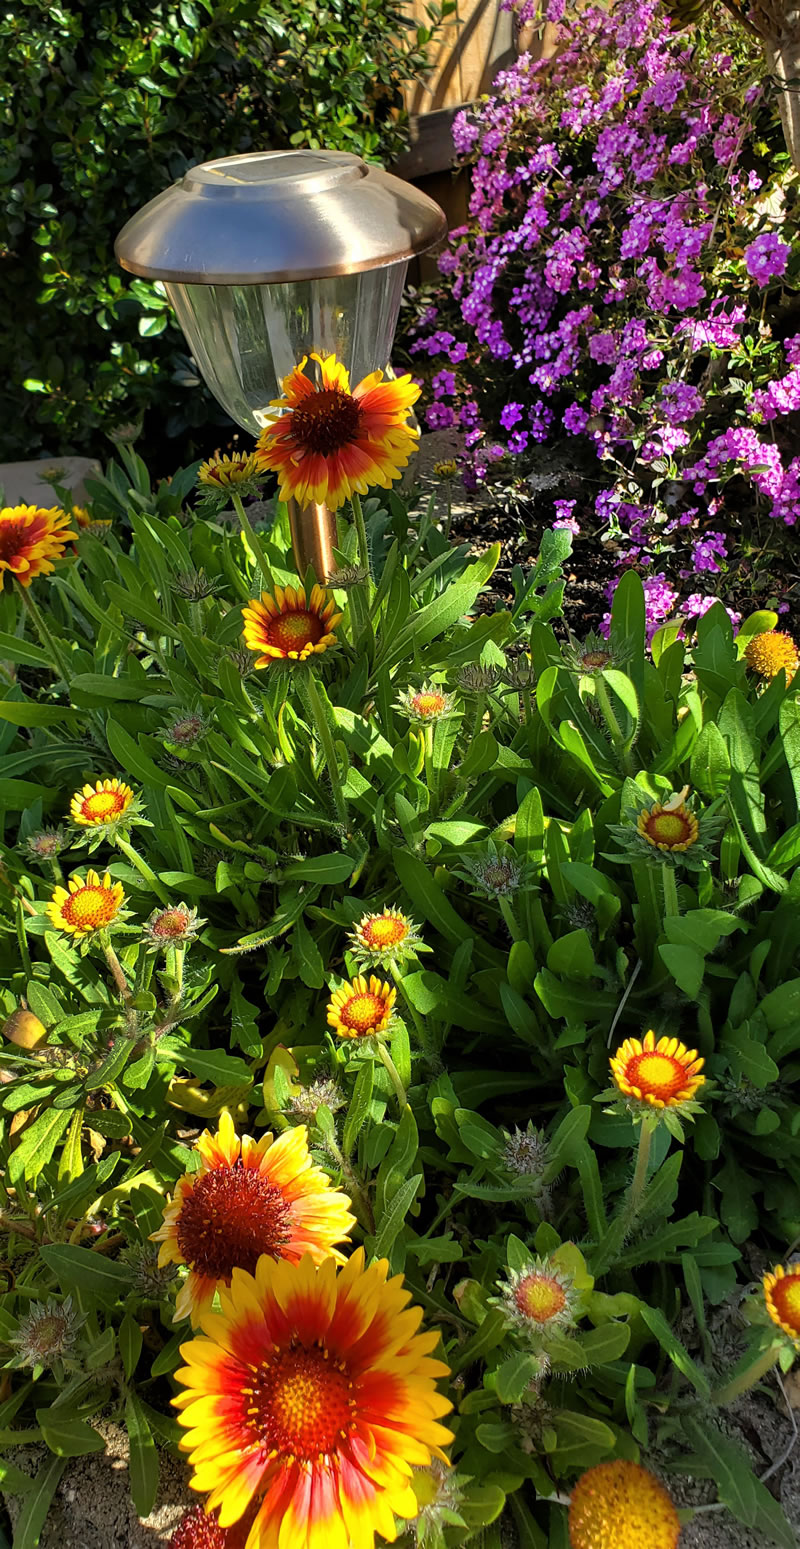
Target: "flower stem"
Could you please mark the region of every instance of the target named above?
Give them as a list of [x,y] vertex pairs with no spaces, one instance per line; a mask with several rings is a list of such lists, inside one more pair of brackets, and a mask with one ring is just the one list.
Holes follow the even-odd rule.
[[664,905],[664,916],[676,916],[680,913],[677,890],[677,884],[675,868],[666,863],[662,863],[662,874]]
[[23,604],[30,616],[43,646],[50,657],[53,669],[57,676],[62,678],[69,688],[70,682],[70,670],[66,660],[45,622],[41,611],[30,594],[30,589],[19,584],[19,591]]
[[499,896],[497,900],[502,915],[513,941],[519,940],[520,935],[520,930],[512,906],[506,897]]
[[170,901],[168,895],[153,871],[144,860],[122,836],[118,834],[113,841],[152,889],[161,903],[168,907]]
[[274,587],[274,581],[269,563],[263,546],[256,534],[249,520],[240,496],[235,488],[231,488],[231,499],[240,523],[241,528],[249,546],[257,561],[265,586]]
[[742,1372],[721,1388],[711,1393],[711,1401],[719,1406],[727,1405],[753,1386],[775,1366],[783,1348],[783,1342],[778,1341],[771,1344]]
[[646,1184],[652,1141],[656,1126],[656,1122],[646,1118],[641,1123],[636,1165],[626,1212],[631,1225],[635,1220]]
[[353,1207],[361,1225],[372,1235],[375,1231],[375,1220],[371,1202],[360,1179],[355,1172],[350,1162],[344,1155],[333,1135],[326,1135],[325,1146],[339,1167],[350,1196]]
[[304,689],[310,711],[314,721],[331,782],[338,821],[344,828],[347,824],[347,807],[338,766],[338,762],[332,735],[315,679],[313,668],[308,668],[305,675]]
[[408,1105],[407,1094],[398,1071],[390,1054],[384,1043],[380,1041],[378,1046],[380,1058],[388,1074],[402,1112]]
[[365,584],[368,606],[371,602],[373,587],[369,548],[363,511],[360,496],[355,490],[351,497],[351,503],[357,535],[359,560],[361,566],[366,572],[367,579]]
[[125,1004],[129,1009],[131,998],[131,992],[123,968],[106,932],[102,932],[100,938],[100,943],[115,985]]

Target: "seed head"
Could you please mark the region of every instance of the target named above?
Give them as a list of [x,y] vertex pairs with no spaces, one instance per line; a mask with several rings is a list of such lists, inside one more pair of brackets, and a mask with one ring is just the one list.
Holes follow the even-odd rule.
[[44,1303],[34,1302],[9,1342],[16,1348],[17,1354],[12,1364],[19,1367],[31,1367],[35,1372],[47,1369],[58,1370],[69,1362],[74,1352],[77,1333],[86,1318],[73,1310],[71,1297],[67,1296],[62,1303],[52,1296]]
[[28,836],[24,842],[25,847],[31,857],[41,860],[55,859],[67,846],[68,842],[66,832],[59,827],[40,830]]

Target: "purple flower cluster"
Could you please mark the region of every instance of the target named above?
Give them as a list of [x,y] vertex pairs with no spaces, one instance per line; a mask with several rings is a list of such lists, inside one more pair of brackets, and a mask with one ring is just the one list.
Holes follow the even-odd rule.
[[[539,442],[568,435],[595,452],[604,484],[596,508],[620,542],[620,564],[635,564],[645,577],[650,632],[677,602],[672,581],[706,577],[691,596],[705,602],[709,575],[725,575],[728,558],[725,532],[749,505],[791,527],[800,518],[800,458],[790,456],[798,432],[766,436],[800,409],[800,334],[777,349],[764,318],[766,299],[788,281],[794,248],[780,219],[779,174],[769,156],[769,135],[781,132],[761,89],[752,87],[752,64],[738,34],[670,32],[660,0],[620,0],[608,10],[592,5],[566,13],[565,0],[555,0],[548,15],[561,23],[560,51],[546,63],[524,56],[496,80],[494,94],[456,119],[453,140],[474,168],[469,224],[452,233],[440,266],[446,282],[412,337],[411,353],[432,363],[427,424],[457,426],[465,436],[464,477],[473,486],[519,459],[524,473]],[[503,0],[523,21],[534,0]],[[578,526],[569,502],[555,521]]]

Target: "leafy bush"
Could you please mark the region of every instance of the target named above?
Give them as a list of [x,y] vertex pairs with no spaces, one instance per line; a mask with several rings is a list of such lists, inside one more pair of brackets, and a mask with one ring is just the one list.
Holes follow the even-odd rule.
[[797,522],[800,462],[795,454],[800,391],[797,300],[796,181],[781,142],[778,114],[759,73],[751,42],[718,14],[705,34],[670,33],[664,10],[655,0],[627,0],[612,10],[551,8],[561,20],[561,45],[554,60],[534,62],[527,54],[497,81],[495,94],[456,121],[455,140],[474,173],[469,225],[454,233],[439,266],[447,279],[417,311],[411,354],[433,384],[427,424],[465,431],[467,481],[524,479],[548,444],[568,442],[565,461],[584,470],[586,482],[564,490],[558,518],[601,530],[624,566],[635,565],[646,579],[650,631],[676,610],[696,618],[720,594],[739,612],[754,594],[788,608],[780,555]]
[[[24,1369],[0,1409],[6,1442],[43,1440],[58,1460],[100,1447],[98,1416],[128,1416],[135,1506],[145,1514],[154,1500],[160,1447],[180,1435],[167,1407],[188,1326],[175,1327],[176,1266],[157,1267],[151,1237],[182,1174],[197,1174],[197,1135],[227,1110],[242,1133],[307,1129],[314,1160],[354,1202],[353,1240],[403,1274],[452,1374],[454,1471],[416,1469],[416,1542],[428,1546],[567,1545],[566,1498],[582,1471],[607,1459],[646,1460],[691,1515],[696,1480],[714,1480],[721,1501],[764,1542],[792,1548],[795,1532],[732,1433],[729,1405],[777,1364],[791,1366],[795,1340],[770,1318],[759,1278],[797,1240],[800,1137],[797,1115],[800,844],[800,695],[787,684],[773,615],[755,614],[736,636],[720,605],[701,619],[692,653],[669,625],[646,647],[645,591],[633,572],[616,589],[608,643],[558,637],[570,532],[548,533],[531,572],[515,571],[513,607],[491,606],[496,548],[476,559],[391,494],[364,504],[375,594],[357,572],[333,594],[344,618],[330,625],[340,644],[303,666],[256,669],[241,644],[242,608],[263,586],[294,584],[284,510],[250,504],[243,542],[231,512],[190,509],[193,469],[153,488],[143,461],[126,446],[100,482],[73,557],[31,587],[40,638],[10,585],[0,594],[3,979],[2,1212],[14,1282],[0,1297],[0,1339],[8,1367]],[[610,1080],[609,1056],[649,1030],[699,1051],[706,1064],[676,1105],[653,1109]],[[46,908],[65,875],[90,865],[127,899],[110,935],[70,936]],[[69,823],[70,796],[107,779],[128,782],[136,801],[108,828]],[[360,992],[395,1014],[383,1037],[342,1038],[340,1013],[359,970],[377,977]],[[418,927],[393,954],[363,921],[399,913]],[[357,559],[356,527],[342,524],[341,566]],[[51,1462],[39,1475],[39,1507],[59,1475]],[[17,1465],[5,1467],[5,1489],[30,1489]]]
[[113,254],[113,238],[130,215],[201,159],[259,149],[317,145],[390,161],[405,142],[402,84],[424,70],[428,28],[410,29],[407,15],[390,0],[291,0],[276,6],[265,0],[158,0],[96,0],[53,7],[40,0],[22,0],[0,20],[2,55],[2,272],[0,304],[15,326],[8,333],[3,388],[0,460],[74,453],[106,455],[105,431],[148,412],[149,442],[166,473],[176,460],[160,439],[182,437],[190,456],[199,426],[229,424],[201,385],[160,287],[122,276]]

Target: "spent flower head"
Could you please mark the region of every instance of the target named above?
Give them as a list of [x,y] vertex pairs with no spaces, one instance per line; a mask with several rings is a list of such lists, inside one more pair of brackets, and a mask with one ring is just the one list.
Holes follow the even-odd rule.
[[210,723],[207,717],[198,711],[191,710],[179,714],[168,721],[160,728],[160,736],[164,744],[169,747],[190,748],[202,740],[208,731]]
[[71,1297],[67,1295],[62,1302],[50,1296],[45,1303],[34,1302],[19,1324],[18,1328],[9,1340],[16,1353],[9,1364],[15,1367],[31,1367],[36,1375],[48,1369],[60,1376],[73,1363],[78,1332],[86,1317],[74,1310]]
[[386,906],[377,912],[365,914],[348,937],[349,950],[359,963],[367,967],[387,967],[393,964],[412,961],[421,951],[428,950],[424,945],[413,920],[395,908]]
[[567,643],[562,648],[563,656],[568,669],[577,677],[592,677],[602,672],[623,667],[629,660],[633,653],[632,643],[625,641],[622,646],[612,645],[610,641],[595,631],[591,631],[582,642],[571,634]]
[[504,1145],[502,1155],[502,1161],[507,1170],[517,1177],[535,1182],[540,1179],[550,1160],[550,1145],[545,1131],[535,1127],[533,1121],[529,1120],[525,1130],[516,1125],[512,1132],[504,1132]]
[[482,851],[472,854],[465,854],[460,857],[461,869],[454,870],[454,875],[471,883],[474,892],[495,898],[508,897],[524,886],[530,886],[532,879],[531,869],[520,862],[509,846],[490,839]]
[[418,1515],[410,1527],[412,1541],[421,1549],[446,1549],[445,1528],[466,1528],[467,1524],[459,1511],[467,1479],[463,1479],[436,1457],[428,1468],[414,1470],[411,1482],[418,1505]]
[[324,1106],[333,1114],[345,1106],[347,1099],[337,1082],[330,1076],[318,1075],[307,1086],[299,1085],[290,1095],[285,1108],[296,1117],[306,1122],[313,1122],[319,1109]]
[[366,568],[357,564],[352,564],[343,567],[332,574],[325,584],[325,590],[349,590],[364,585],[369,578]]
[[191,908],[186,904],[182,902],[175,905],[155,910],[148,919],[143,928],[147,952],[167,951],[171,946],[182,945],[196,937],[202,927],[207,923],[207,919],[199,918],[197,908]]
[[27,836],[24,842],[24,846],[30,856],[38,860],[54,860],[68,845],[69,841],[66,831],[58,827],[42,829]]
[[173,580],[173,590],[179,595],[192,602],[198,602],[214,595],[219,591],[223,583],[219,578],[206,576],[205,570],[201,566],[198,570],[192,569],[183,570],[176,573]]
[[149,1242],[133,1242],[121,1251],[119,1259],[129,1267],[132,1288],[140,1299],[155,1305],[169,1300],[179,1273],[175,1264],[159,1264],[159,1250]]
[[470,695],[479,695],[488,693],[497,687],[501,680],[502,675],[501,670],[498,666],[482,666],[476,663],[467,663],[457,672],[457,682],[460,690],[464,693]]

